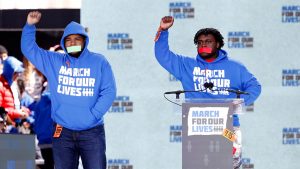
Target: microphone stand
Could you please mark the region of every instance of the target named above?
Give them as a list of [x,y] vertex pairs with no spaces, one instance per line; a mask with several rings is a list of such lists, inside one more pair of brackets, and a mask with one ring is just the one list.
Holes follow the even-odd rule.
[[181,93],[195,92],[200,92],[205,90],[194,91],[196,90],[185,90],[187,91],[181,90],[177,90],[179,91],[175,91],[172,93],[170,92],[171,93],[167,92],[163,93],[166,94],[173,94],[173,93],[177,96],[175,96],[177,100],[178,99],[181,97],[179,97]]
[[[175,104],[181,106],[181,105],[168,99],[165,95],[168,94],[175,94],[176,99],[177,99],[181,98],[179,97],[181,93],[196,92],[198,92],[207,91],[205,90],[210,89],[212,91],[222,91],[220,90],[213,90],[212,87],[208,87],[210,88],[206,88],[201,90],[189,90],[183,91],[185,90],[172,91],[166,92],[164,93],[164,97],[170,102]],[[241,94],[249,95],[249,93],[244,91],[231,89],[227,89],[224,91],[232,92],[230,93],[234,93],[238,96],[235,98],[240,99]]]
[[183,90],[173,91],[165,92],[164,95],[165,99],[172,103],[180,106],[183,106],[179,104],[170,100],[166,97],[166,94],[175,94],[176,99],[180,99],[180,97],[179,97],[181,93],[196,92],[201,92],[207,90],[207,89],[203,90],[196,90],[198,91],[194,90]]
[[233,93],[235,93],[236,94],[238,99],[239,99],[241,94],[249,95],[249,93],[244,91],[239,90],[227,89],[226,91]]

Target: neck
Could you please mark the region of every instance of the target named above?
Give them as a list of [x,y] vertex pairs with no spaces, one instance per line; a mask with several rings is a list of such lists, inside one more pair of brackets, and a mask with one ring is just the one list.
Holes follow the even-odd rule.
[[209,58],[207,59],[204,60],[209,63],[213,62],[216,58]]
[[217,53],[213,53],[215,54],[210,54],[205,56],[201,55],[200,55],[202,59],[207,60],[205,61],[212,60],[213,61],[214,60],[218,57]]
[[69,55],[75,58],[78,58],[81,54],[83,52],[78,52],[76,53],[69,53]]

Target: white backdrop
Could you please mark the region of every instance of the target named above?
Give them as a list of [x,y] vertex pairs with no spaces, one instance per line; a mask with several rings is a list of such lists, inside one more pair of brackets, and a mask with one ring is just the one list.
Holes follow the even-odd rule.
[[[295,169],[300,168],[299,158],[300,152],[300,139],[299,82],[298,78],[300,73],[299,45],[300,33],[299,29],[300,17],[300,2],[296,0],[254,0],[250,1],[244,0],[239,1],[229,0],[202,0],[180,1],[156,0],[129,0],[125,1],[111,0],[107,1],[89,0],[82,2],[81,22],[89,31],[90,41],[89,50],[104,54],[111,63],[116,79],[119,97],[114,106],[105,118],[107,142],[107,155],[110,169],[117,168],[152,169],[181,169],[181,147],[180,136],[174,137],[174,133],[180,133],[181,116],[173,112],[173,105],[164,99],[162,94],[166,91],[182,89],[180,83],[170,79],[169,74],[156,61],[154,55],[154,37],[160,21],[161,17],[175,13],[169,13],[171,6],[182,9],[189,8],[183,12],[176,14],[183,17],[194,14],[193,18],[175,18],[175,22],[170,31],[169,41],[171,49],[176,53],[196,57],[196,51],[193,38],[198,30],[205,27],[213,27],[219,29],[225,39],[225,49],[231,57],[242,62],[258,79],[262,85],[262,94],[254,105],[254,111],[241,117],[241,125],[243,133],[244,157],[244,167],[259,169],[273,168],[280,169]],[[242,36],[233,37],[228,35],[230,33],[245,32],[253,47],[246,47],[238,48],[230,46],[229,38],[238,38],[242,40]],[[287,76],[293,79],[288,81],[284,80]],[[117,40],[125,42],[113,44]],[[293,73],[283,73],[284,69]],[[236,43],[235,46],[241,46],[243,43]],[[125,46],[130,49],[119,49]],[[282,138],[290,135],[288,139]]]

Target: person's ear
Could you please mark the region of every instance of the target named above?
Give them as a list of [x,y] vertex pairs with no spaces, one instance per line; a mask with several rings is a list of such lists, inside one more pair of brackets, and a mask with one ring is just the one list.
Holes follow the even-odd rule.
[[218,50],[220,46],[220,43],[218,41],[216,46]]

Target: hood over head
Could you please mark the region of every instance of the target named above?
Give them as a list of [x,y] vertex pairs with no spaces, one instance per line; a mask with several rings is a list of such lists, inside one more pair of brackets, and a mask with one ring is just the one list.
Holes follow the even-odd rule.
[[84,38],[85,36],[85,44],[83,49],[82,50],[83,53],[87,48],[89,42],[89,38],[83,26],[76,22],[73,21],[69,23],[66,27],[64,31],[64,33],[61,39],[61,42],[60,43],[62,48],[65,52],[67,55],[68,53],[65,47],[65,38],[70,35],[74,34],[78,34],[83,36]]

